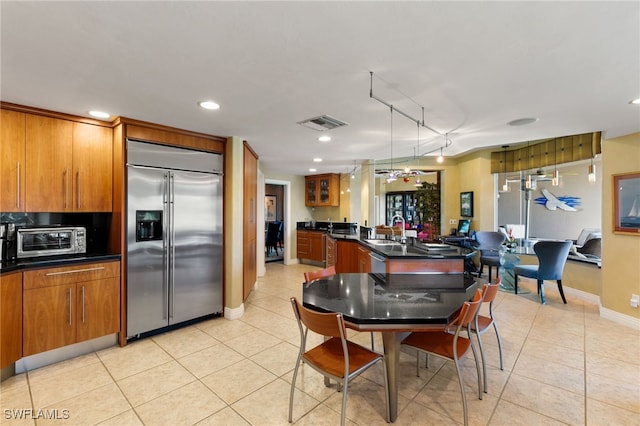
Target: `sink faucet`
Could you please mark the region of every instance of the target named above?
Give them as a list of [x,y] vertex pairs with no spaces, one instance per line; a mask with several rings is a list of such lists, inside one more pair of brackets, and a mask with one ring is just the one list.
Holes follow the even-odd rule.
[[401,232],[401,244],[406,244],[407,240],[406,241],[405,221],[404,217],[399,214],[395,214],[391,219],[391,223],[390,225],[393,230],[394,219],[398,218],[400,219],[402,223]]

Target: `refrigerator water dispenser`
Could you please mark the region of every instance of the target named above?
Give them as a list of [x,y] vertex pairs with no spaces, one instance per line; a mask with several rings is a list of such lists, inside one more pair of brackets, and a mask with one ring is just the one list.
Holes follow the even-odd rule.
[[163,233],[162,210],[136,210],[136,242],[144,241],[161,240],[163,239]]

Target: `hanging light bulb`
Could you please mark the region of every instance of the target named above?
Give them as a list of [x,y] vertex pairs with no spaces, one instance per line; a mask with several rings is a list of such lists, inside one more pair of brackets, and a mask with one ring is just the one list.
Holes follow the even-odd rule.
[[596,169],[594,164],[593,163],[593,157],[591,160],[591,163],[589,167],[588,180],[589,183],[595,183],[596,181]]
[[591,148],[591,162],[588,171],[588,182],[591,183],[595,183],[596,181],[596,171],[595,166],[593,163],[594,152],[593,145],[593,141],[590,146]]
[[439,163],[443,163],[444,159],[443,155],[442,153],[443,149],[441,146],[440,154],[437,158],[437,162]]
[[505,175],[504,178],[504,183],[502,187],[502,191],[505,192],[509,192],[509,186],[507,177],[506,166],[506,161],[507,155],[506,150],[507,152],[508,145],[503,145],[505,146],[502,146],[504,151],[503,160],[503,170]]
[[557,169],[557,140],[558,139],[554,140],[554,172],[552,180],[552,186],[558,186],[560,177],[559,173]]
[[527,175],[525,183],[525,188],[528,189],[532,189],[533,182],[532,181],[531,175]]

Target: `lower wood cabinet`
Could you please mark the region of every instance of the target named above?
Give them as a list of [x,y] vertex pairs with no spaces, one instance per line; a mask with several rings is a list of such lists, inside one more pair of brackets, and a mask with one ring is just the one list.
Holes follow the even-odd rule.
[[357,250],[358,273],[371,273],[371,257],[370,255],[371,251],[360,245],[358,245]]
[[22,284],[22,272],[17,272],[13,273],[8,273],[0,276],[0,368],[4,368],[8,365],[13,363],[22,357],[22,297],[23,293]]
[[324,232],[312,231],[298,230],[296,239],[297,247],[297,258],[306,259],[321,262],[325,262],[325,243],[326,235]]
[[120,262],[94,263],[28,271],[24,272],[23,313],[23,356],[27,356],[75,343],[118,332],[120,328],[119,324],[120,312]]
[[358,250],[359,244],[357,241],[349,240],[336,240],[336,273],[357,273],[359,268],[358,263]]

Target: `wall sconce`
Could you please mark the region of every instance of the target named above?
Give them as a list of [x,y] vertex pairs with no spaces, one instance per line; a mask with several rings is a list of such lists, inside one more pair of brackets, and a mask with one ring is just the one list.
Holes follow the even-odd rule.
[[443,148],[441,148],[440,151],[441,151],[439,156],[437,158],[437,163],[443,163],[444,159],[442,152],[443,152]]
[[592,158],[591,163],[589,166],[588,181],[590,183],[595,183],[596,181],[596,169],[594,163],[593,165],[593,160]]

